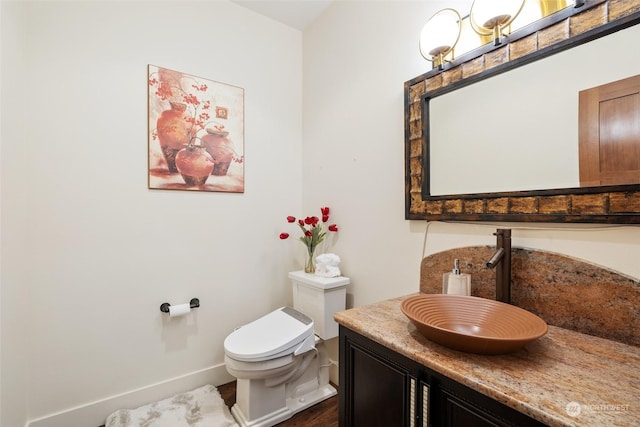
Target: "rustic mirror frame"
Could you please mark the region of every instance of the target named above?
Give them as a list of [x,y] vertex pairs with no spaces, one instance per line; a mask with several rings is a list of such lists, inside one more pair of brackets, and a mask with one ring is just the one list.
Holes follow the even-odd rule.
[[[617,31],[640,23],[640,2],[624,0],[587,0],[581,8],[569,7],[519,30],[509,36],[508,43],[498,46],[486,45],[446,64],[443,71],[433,70],[406,82],[404,86],[405,108],[405,219],[468,221],[566,222],[640,224],[640,184],[527,191],[520,191],[439,196],[431,196],[429,190],[429,129],[428,116],[429,100],[435,97]],[[611,65],[615,67],[615,58],[611,58]]]

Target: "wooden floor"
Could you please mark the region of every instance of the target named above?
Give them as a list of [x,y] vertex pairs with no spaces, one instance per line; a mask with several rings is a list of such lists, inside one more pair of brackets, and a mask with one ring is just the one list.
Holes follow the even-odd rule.
[[[305,410],[295,415],[290,419],[276,425],[279,427],[338,427],[338,396],[336,395]],[[230,408],[235,404],[235,401],[236,381],[223,385],[217,387],[226,405]]]

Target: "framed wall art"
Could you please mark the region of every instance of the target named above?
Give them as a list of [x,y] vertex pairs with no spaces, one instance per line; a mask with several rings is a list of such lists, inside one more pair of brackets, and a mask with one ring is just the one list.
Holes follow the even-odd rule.
[[148,65],[148,185],[150,189],[161,189],[244,193],[244,89],[153,65]]

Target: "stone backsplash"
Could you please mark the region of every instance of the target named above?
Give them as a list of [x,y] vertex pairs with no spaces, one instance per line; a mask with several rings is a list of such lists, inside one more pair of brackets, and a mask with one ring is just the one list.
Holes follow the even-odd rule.
[[[567,256],[546,251],[518,248],[512,248],[512,272],[511,303],[543,318],[548,324],[640,347],[640,281],[609,269]],[[494,246],[475,246],[452,249],[427,256],[422,260],[420,275],[420,291],[426,293],[442,293],[442,274],[452,270],[454,259],[459,259],[461,272],[472,274],[471,295],[495,300],[495,269],[486,268],[486,263],[495,251]]]

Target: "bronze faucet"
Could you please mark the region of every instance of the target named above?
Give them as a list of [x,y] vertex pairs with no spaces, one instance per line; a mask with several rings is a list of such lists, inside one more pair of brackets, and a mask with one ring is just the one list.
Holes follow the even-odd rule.
[[496,251],[485,265],[492,269],[500,264],[500,268],[496,269],[496,300],[511,304],[511,229],[498,229],[494,234],[497,238]]

